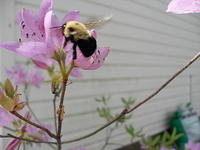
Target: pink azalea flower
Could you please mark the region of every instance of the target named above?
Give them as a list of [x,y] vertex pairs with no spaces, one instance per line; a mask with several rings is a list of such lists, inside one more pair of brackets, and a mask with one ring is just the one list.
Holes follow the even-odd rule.
[[23,68],[19,65],[16,65],[12,67],[11,68],[6,70],[6,72],[11,79],[14,79],[16,84],[21,85],[19,84],[24,84],[26,82],[26,78],[27,74]]
[[[27,125],[25,128],[25,130],[29,135],[30,136],[35,138],[36,139],[44,141],[48,141],[52,138],[50,137],[49,136],[49,135],[43,131],[41,131],[41,129],[35,127],[30,125]],[[48,125],[41,125],[44,127],[50,130],[52,129],[52,126]]]
[[170,4],[168,6],[167,12],[169,12],[179,14],[194,13],[199,13],[200,11],[200,0],[172,0]]
[[38,55],[38,51],[36,49],[36,52],[30,51],[27,49],[26,48],[30,46],[30,47],[34,48],[34,44],[35,45],[32,41],[38,42],[45,41],[45,37],[44,20],[45,16],[48,11],[52,10],[53,0],[43,0],[40,6],[40,8],[39,13],[35,13],[30,10],[24,9],[23,9],[18,13],[16,18],[17,22],[18,26],[19,25],[23,42],[6,42],[1,44],[0,47],[5,48],[14,52],[19,53],[24,56],[31,58],[35,59],[34,60],[33,62],[39,67],[46,69],[49,67],[46,67],[52,65],[53,62],[49,60],[44,60],[41,58],[45,56],[41,55],[38,59],[38,57],[34,58],[34,56]]
[[45,40],[44,21],[45,16],[48,11],[52,10],[53,5],[53,1],[51,0],[43,0],[40,6],[40,8],[39,13],[35,13],[30,10],[24,9],[23,9],[18,13],[16,18],[17,22],[18,26],[19,25],[22,37],[24,41],[43,41]]
[[[63,36],[63,32],[61,28],[52,28],[55,27],[61,27],[65,23],[69,21],[79,21],[79,17],[80,11],[71,11],[65,16],[61,22],[57,18],[54,14],[52,10],[52,2],[50,1],[44,0],[45,6],[41,7],[40,16],[37,15],[27,10],[23,10],[17,17],[18,22],[21,28],[21,33],[23,38],[23,42],[11,42],[0,44],[0,47],[5,48],[29,58],[33,59],[36,65],[44,69],[48,68],[47,66],[55,65],[56,61],[52,58],[55,54],[56,51],[63,50],[66,54],[66,65],[71,65],[73,49],[72,48],[73,43],[68,42],[66,47],[63,48],[65,37]],[[72,71],[71,75],[77,77],[81,77],[81,75],[77,68],[88,70],[92,70],[97,69],[103,65],[104,61],[108,54],[109,50],[110,49],[103,47],[97,48],[93,55],[88,58],[84,57],[81,51],[77,47],[77,59],[74,61],[76,69]],[[96,34],[94,30],[92,30],[91,33],[95,39],[96,38]]]
[[42,75],[37,72],[33,72],[28,74],[28,80],[29,78],[28,82],[29,84],[34,86],[38,88],[40,87],[40,85],[44,80],[43,76],[40,76]]
[[19,65],[16,65],[14,66],[9,69],[8,68],[6,72],[11,79],[15,79],[14,80],[17,85],[28,85],[26,84],[34,86],[38,88],[40,87],[40,85],[44,80],[43,76],[38,72],[29,72],[31,73],[26,72],[24,68]]
[[[21,134],[22,132],[22,134],[17,136],[23,138],[23,134],[24,133],[28,133],[24,135],[26,135],[26,137],[24,137],[25,139],[28,135],[28,137],[32,138],[36,140],[49,141],[51,138],[48,134],[40,129],[28,124],[24,122],[20,122],[22,123],[18,126],[21,128],[17,129]],[[5,148],[5,150],[15,150],[23,141],[17,139],[13,139],[9,141]],[[31,115],[28,111],[24,116],[24,117],[29,120],[31,119]],[[53,128],[49,125],[41,125],[49,130]],[[1,111],[0,113],[0,118],[1,116]],[[39,145],[38,143],[37,145]]]
[[6,110],[4,108],[0,107],[0,127],[3,127],[12,123],[15,119],[15,117]]
[[200,150],[200,143],[194,143],[190,141],[190,142],[187,143],[185,147],[189,149],[190,150]]
[[14,150],[20,145],[22,141],[18,139],[13,139],[9,141],[5,148],[5,150]]

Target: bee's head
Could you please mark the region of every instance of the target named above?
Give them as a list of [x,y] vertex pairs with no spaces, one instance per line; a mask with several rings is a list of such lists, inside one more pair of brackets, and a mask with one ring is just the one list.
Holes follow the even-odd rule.
[[66,23],[63,25],[63,30],[64,36],[68,37],[71,36],[76,36],[80,35],[79,36],[83,34],[86,35],[89,33],[87,29],[84,24],[81,23],[77,21],[70,21]]

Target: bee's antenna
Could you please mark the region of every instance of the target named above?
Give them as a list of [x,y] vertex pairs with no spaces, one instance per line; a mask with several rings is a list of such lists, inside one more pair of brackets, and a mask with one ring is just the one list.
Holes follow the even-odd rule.
[[58,26],[56,27],[51,27],[50,29],[62,28],[62,26]]

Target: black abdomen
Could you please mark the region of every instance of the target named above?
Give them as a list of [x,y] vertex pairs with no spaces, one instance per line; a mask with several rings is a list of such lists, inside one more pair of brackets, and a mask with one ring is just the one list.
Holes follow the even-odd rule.
[[77,44],[79,48],[85,57],[90,57],[95,51],[97,47],[96,40],[95,38],[91,37],[87,39],[79,39],[77,42]]

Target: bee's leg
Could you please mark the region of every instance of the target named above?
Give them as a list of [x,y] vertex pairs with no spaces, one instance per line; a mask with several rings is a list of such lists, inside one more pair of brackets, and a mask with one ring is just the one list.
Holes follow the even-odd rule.
[[73,59],[74,61],[77,57],[77,50],[76,52],[77,43],[74,43],[73,48]]
[[68,41],[70,40],[69,37],[65,37],[65,42],[64,40],[63,48],[65,48],[65,46],[66,46]]

